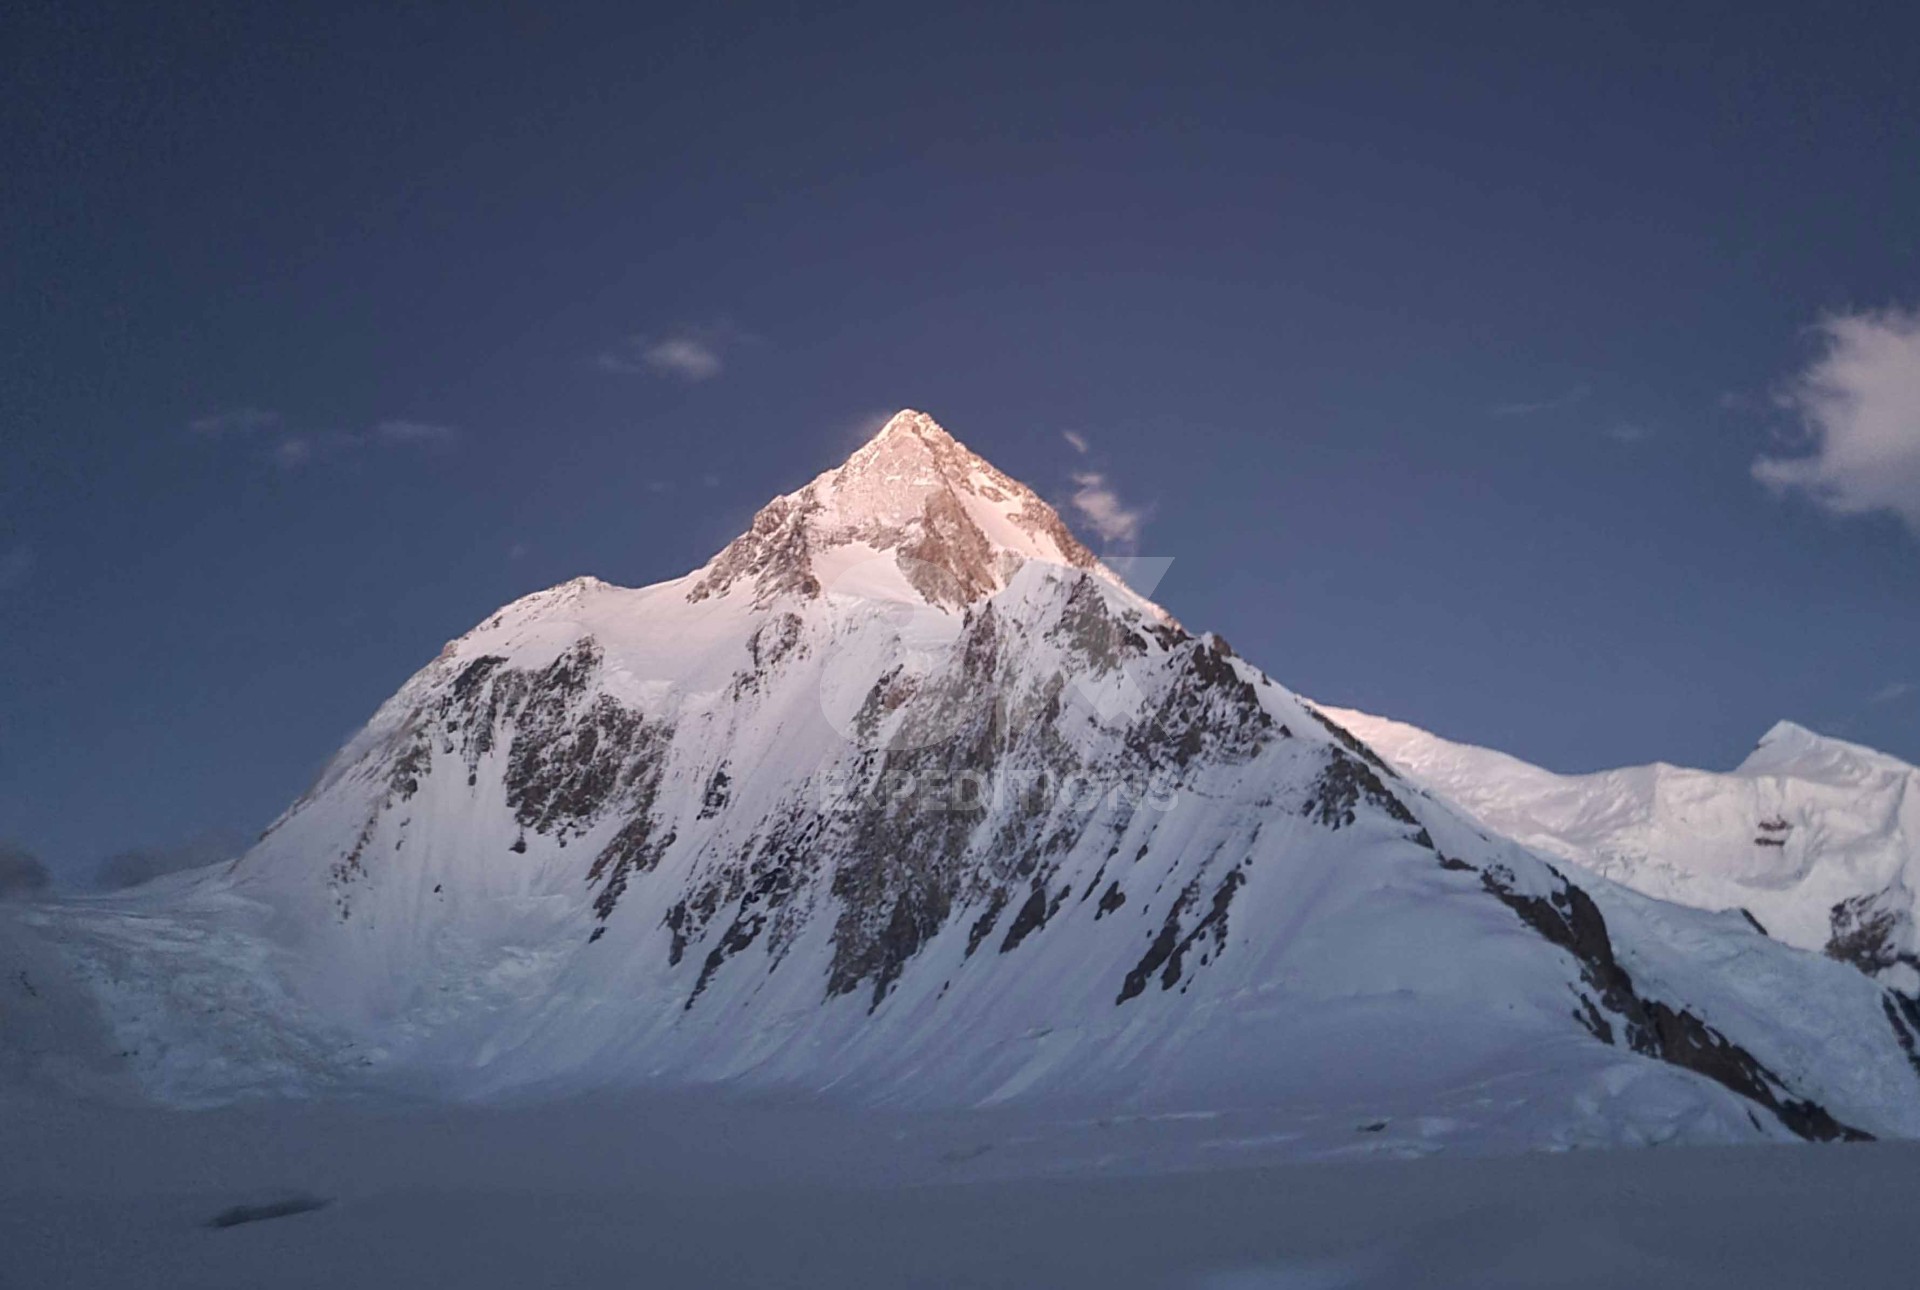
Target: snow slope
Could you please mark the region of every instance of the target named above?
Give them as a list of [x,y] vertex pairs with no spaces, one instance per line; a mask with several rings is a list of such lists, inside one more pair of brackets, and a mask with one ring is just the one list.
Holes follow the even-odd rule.
[[688,577],[633,591],[583,578],[515,602],[448,646],[390,700],[251,851],[227,868],[31,915],[124,1044],[128,1074],[157,1097],[193,1105],[260,1093],[404,1091],[462,1098],[549,1096],[618,1086],[777,1088],[895,1107],[1072,1107],[1088,1115],[1249,1114],[1267,1151],[1318,1155],[1351,1150],[1356,1114],[1396,1151],[1920,1134],[1920,1069],[1908,1053],[1919,1021],[1858,973],[1755,934],[1745,921],[1649,901],[1596,878],[1578,881],[1392,770],[1362,743],[1210,636],[1196,636],[1121,584],[1030,490],[990,467],[921,413],[903,412],[843,466],[763,508],[749,531]]
[[1453,743],[1411,726],[1353,711],[1329,710],[1404,773],[1466,808],[1491,829],[1649,895],[1702,909],[1745,909],[1778,940],[1844,960],[1909,996],[1920,995],[1920,940],[1914,928],[1920,900],[1920,770],[1875,750],[1826,737],[1789,722],[1777,723],[1739,767],[1725,774],[1659,764],[1564,777],[1487,749]]

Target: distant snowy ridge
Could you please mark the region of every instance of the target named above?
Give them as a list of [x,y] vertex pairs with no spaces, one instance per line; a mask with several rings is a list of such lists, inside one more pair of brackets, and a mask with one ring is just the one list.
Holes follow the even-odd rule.
[[1329,710],[1403,772],[1470,811],[1489,828],[1646,894],[1703,909],[1743,909],[1785,943],[1830,954],[1912,997],[1920,995],[1920,941],[1915,924],[1920,898],[1920,769],[1872,749],[1818,734],[1788,721],[1774,725],[1737,769],[1721,773],[1657,764],[1582,775],[1561,776],[1497,752],[1449,741],[1408,725],[1354,711]]
[[171,1101],[396,1084],[459,1096],[722,1082],[932,1106],[1043,1102],[1098,1108],[1266,1107],[1318,1124],[1363,1115],[1394,1151],[1920,1133],[1919,1015],[1888,1011],[1890,994],[1850,969],[1758,936],[1745,920],[1664,904],[1555,866],[1399,774],[1370,747],[1210,636],[1195,636],[1113,576],[1038,496],[972,454],[923,414],[904,411],[841,467],[763,508],[749,531],[690,576],[633,591],[585,578],[516,601],[449,646],[398,691],[253,849],[226,870],[39,915],[99,999],[144,1086]]

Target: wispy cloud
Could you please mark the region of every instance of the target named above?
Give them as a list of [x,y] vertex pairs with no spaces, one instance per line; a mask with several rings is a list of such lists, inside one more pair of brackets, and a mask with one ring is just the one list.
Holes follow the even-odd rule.
[[248,434],[275,429],[282,424],[282,417],[278,412],[251,406],[244,406],[205,414],[189,420],[189,430],[196,434],[211,437]]
[[602,371],[624,375],[650,375],[694,383],[703,382],[719,376],[725,369],[725,352],[746,337],[729,324],[721,323],[663,334],[633,334],[595,356],[594,363]]
[[280,412],[248,406],[198,416],[187,423],[190,433],[207,438],[235,438],[273,431],[277,436],[268,456],[283,467],[298,467],[323,456],[335,455],[371,446],[446,446],[460,439],[460,432],[450,425],[410,418],[385,418],[362,430],[333,430],[316,432],[295,427]]
[[1621,421],[1613,424],[1605,432],[1608,438],[1622,444],[1633,444],[1641,442],[1651,437],[1653,431],[1644,424],[1630,421]]
[[[1147,508],[1130,504],[1124,500],[1116,486],[1104,471],[1088,468],[1071,473],[1074,490],[1068,498],[1069,505],[1078,518],[1109,547],[1123,552],[1131,550],[1138,541],[1148,513]],[[1094,444],[1086,434],[1070,429],[1060,431],[1063,440],[1082,457],[1093,455]]]
[[288,436],[275,445],[271,455],[276,465],[286,470],[296,469],[309,463],[314,457],[314,446],[312,441],[304,436]]
[[417,450],[448,447],[458,441],[461,432],[449,425],[408,418],[386,418],[373,423],[364,430],[335,430],[313,431],[292,426],[281,414],[252,407],[200,417],[189,422],[189,431],[206,438],[235,438],[273,432],[272,442],[264,451],[266,459],[283,470],[296,470],[324,459],[336,458],[371,449],[413,448]]
[[1815,326],[1822,352],[1780,393],[1779,403],[1798,416],[1801,426],[1793,447],[1805,450],[1801,455],[1760,457],[1751,465],[1754,478],[1777,493],[1803,495],[1837,515],[1890,512],[1920,536],[1920,311],[1896,309],[1830,315]]
[[1072,475],[1076,488],[1069,501],[1080,517],[1106,542],[1129,546],[1137,542],[1146,517],[1145,509],[1126,504],[1104,473],[1083,470]]
[[1574,387],[1558,396],[1532,401],[1513,401],[1495,405],[1489,410],[1498,417],[1526,416],[1573,406],[1586,400],[1591,392],[1590,387],[1583,384]]
[[1869,697],[1868,703],[1875,706],[1895,702],[1910,697],[1920,692],[1920,685],[1910,681],[1898,681],[1886,685]]
[[645,362],[654,372],[693,382],[704,381],[720,374],[724,365],[718,350],[712,344],[690,337],[674,337],[649,346],[644,353]]

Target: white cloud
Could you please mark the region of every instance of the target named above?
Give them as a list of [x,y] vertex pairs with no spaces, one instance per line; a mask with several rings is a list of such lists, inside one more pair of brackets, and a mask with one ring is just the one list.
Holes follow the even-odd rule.
[[673,337],[648,346],[644,352],[645,363],[655,372],[692,382],[704,381],[718,375],[724,369],[721,357],[711,344],[689,337]]
[[1572,406],[1585,400],[1591,392],[1587,385],[1578,385],[1558,396],[1532,401],[1517,401],[1496,405],[1490,410],[1496,416],[1524,416]]
[[722,349],[730,334],[725,328],[714,328],[684,332],[664,337],[630,336],[619,345],[598,355],[594,361],[602,370],[619,374],[650,374],[696,383],[718,376],[724,369]]
[[1651,436],[1651,430],[1646,426],[1636,422],[1623,421],[1613,424],[1605,433],[1610,439],[1622,444],[1632,444],[1642,442]]
[[1874,706],[1893,702],[1909,697],[1920,691],[1920,686],[1911,681],[1899,681],[1888,684],[1870,696],[1868,702]]
[[278,412],[250,406],[245,406],[195,417],[187,424],[193,433],[209,437],[246,434],[275,428],[281,424],[282,418]]
[[1817,325],[1823,352],[1789,383],[1778,401],[1801,418],[1805,456],[1760,457],[1752,464],[1753,477],[1777,493],[1800,493],[1838,515],[1890,512],[1920,536],[1920,312],[1892,309],[1830,316]]
[[1072,477],[1077,488],[1069,500],[1075,510],[1104,541],[1130,546],[1137,541],[1145,520],[1145,510],[1125,504],[1105,475],[1095,472],[1075,472]]
[[1083,435],[1071,430],[1064,430],[1061,437],[1077,452],[1083,455],[1089,452],[1090,446],[1089,442]]

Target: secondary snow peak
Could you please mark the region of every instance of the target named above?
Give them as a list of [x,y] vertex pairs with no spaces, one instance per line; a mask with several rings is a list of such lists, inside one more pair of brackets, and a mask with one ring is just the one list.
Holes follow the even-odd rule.
[[1489,750],[1455,744],[1408,725],[1344,711],[1337,716],[1407,776],[1467,807],[1492,829],[1658,899],[1714,910],[1740,910],[1773,939],[1847,963],[1900,993],[1920,1021],[1920,808],[1920,769],[1868,747],[1825,736],[1789,720],[1776,723],[1740,765],[1727,773],[1658,764],[1562,776]]

